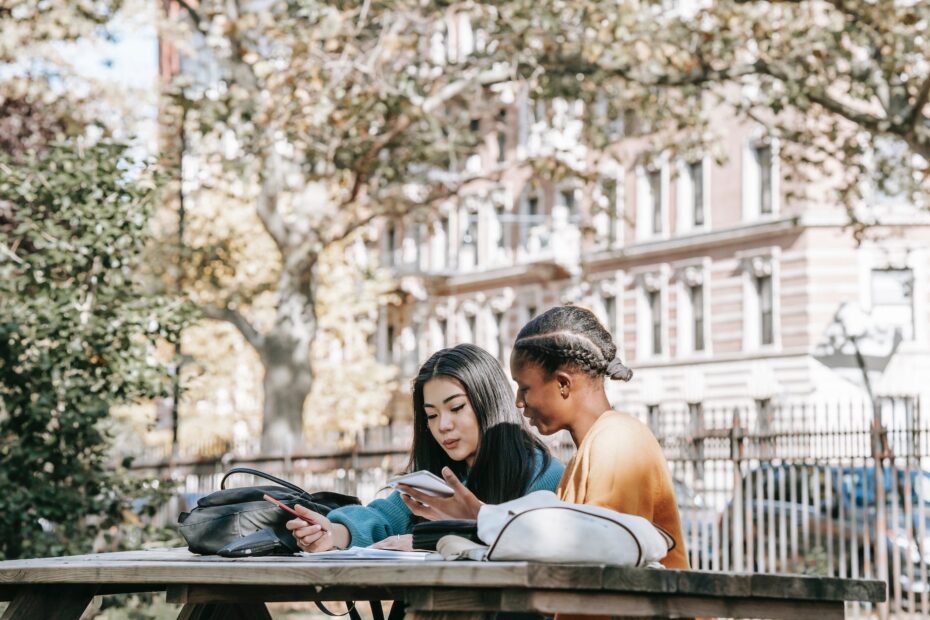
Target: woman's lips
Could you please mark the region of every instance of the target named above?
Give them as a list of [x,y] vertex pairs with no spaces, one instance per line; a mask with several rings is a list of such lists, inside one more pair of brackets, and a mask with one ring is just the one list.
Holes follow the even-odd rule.
[[458,445],[460,441],[459,439],[450,439],[443,441],[443,446],[447,449],[452,449]]

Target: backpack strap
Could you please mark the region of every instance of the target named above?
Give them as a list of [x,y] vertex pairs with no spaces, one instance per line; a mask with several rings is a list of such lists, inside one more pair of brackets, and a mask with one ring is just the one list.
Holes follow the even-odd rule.
[[225,483],[228,478],[235,474],[249,474],[272,482],[301,494],[305,495],[308,493],[298,486],[290,482],[259,470],[247,467],[234,467],[227,472],[221,480],[220,489],[225,489]]
[[[355,602],[351,601],[345,601],[347,608],[347,612],[340,614],[338,614],[331,611],[320,601],[314,601],[314,603],[318,609],[328,616],[333,617],[340,617],[349,615],[352,620],[362,620],[359,612],[356,608]],[[381,611],[380,604],[378,606],[378,610]]]

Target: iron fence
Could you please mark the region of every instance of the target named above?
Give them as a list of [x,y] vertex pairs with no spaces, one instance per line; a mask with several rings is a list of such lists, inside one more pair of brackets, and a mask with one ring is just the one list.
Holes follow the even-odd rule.
[[[665,451],[673,478],[692,567],[715,571],[801,573],[824,576],[883,579],[889,582],[889,603],[874,609],[854,606],[853,613],[930,617],[930,436],[928,422],[917,398],[884,398],[877,403],[878,417],[869,403],[803,403],[759,401],[744,406],[706,407],[697,404],[651,408],[633,412],[651,427]],[[185,505],[218,488],[223,473],[234,465],[250,465],[284,477],[308,489],[341,491],[368,501],[385,492],[385,480],[405,467],[412,433],[408,425],[369,430],[350,445],[282,458],[248,457],[229,452],[224,458],[194,458],[138,465],[138,469],[179,480],[181,493],[158,517],[167,525]],[[567,462],[574,450],[567,435],[547,438],[556,456]],[[247,476],[233,484],[255,484]]]

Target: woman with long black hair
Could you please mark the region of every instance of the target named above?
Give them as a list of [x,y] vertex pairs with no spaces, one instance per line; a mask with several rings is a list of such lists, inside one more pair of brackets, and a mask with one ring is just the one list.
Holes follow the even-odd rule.
[[[436,353],[423,364],[413,384],[414,432],[409,471],[427,470],[457,484],[464,483],[478,502],[501,503],[537,490],[555,490],[563,472],[563,465],[552,458],[544,444],[531,432],[514,405],[514,394],[505,373],[495,358],[486,351],[472,344],[462,344]],[[414,507],[420,516],[430,520],[464,516],[444,513],[440,508],[413,501],[408,495],[396,491],[384,499],[375,500],[366,506],[346,506],[323,516],[298,505],[297,510],[308,517],[307,521],[295,519],[287,523],[302,550],[314,552],[351,546],[366,546],[382,541],[380,546],[401,549],[412,547],[410,532],[416,518],[410,509]]]

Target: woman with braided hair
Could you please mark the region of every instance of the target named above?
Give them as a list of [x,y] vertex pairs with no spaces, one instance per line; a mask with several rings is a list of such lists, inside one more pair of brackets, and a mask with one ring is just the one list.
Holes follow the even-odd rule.
[[[617,356],[617,348],[610,334],[590,311],[576,306],[553,307],[527,323],[518,334],[511,357],[511,374],[518,387],[516,405],[540,433],[549,435],[561,430],[569,431],[578,451],[566,468],[557,490],[560,499],[573,503],[596,505],[623,513],[641,516],[667,531],[676,542],[662,562],[668,568],[689,568],[676,499],[666,460],[656,439],[648,427],[631,415],[613,410],[605,390],[605,379],[629,381],[633,374]],[[457,504],[474,506],[476,501],[467,490],[457,490],[455,497],[447,499],[449,512]]]
[[631,415],[613,410],[605,390],[605,379],[629,381],[634,373],[620,361],[612,337],[591,311],[575,306],[553,307],[532,320],[518,333],[511,358],[511,371],[518,388],[516,403],[533,426],[546,436],[561,430],[569,431],[578,451],[567,466],[556,493],[566,502],[596,505],[623,513],[642,516],[668,532],[676,542],[662,562],[668,568],[689,568],[674,489],[666,460],[656,439],[647,426]]

